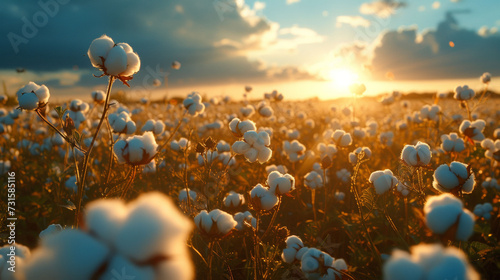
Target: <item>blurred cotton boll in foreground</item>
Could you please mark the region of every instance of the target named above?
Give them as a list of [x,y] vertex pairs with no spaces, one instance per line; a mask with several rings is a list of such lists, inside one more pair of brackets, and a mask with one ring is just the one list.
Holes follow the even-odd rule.
[[170,199],[162,194],[154,192],[142,195],[126,205],[122,200],[104,199],[94,201],[88,204],[85,216],[85,230],[66,229],[43,238],[39,247],[34,252],[23,270],[27,280],[32,279],[44,280],[55,279],[111,279],[114,270],[120,271],[124,265],[143,279],[168,279],[172,275],[176,275],[176,279],[191,279],[195,276],[186,243],[188,236],[192,229],[192,223],[180,213]]
[[101,37],[94,40],[90,46],[87,53],[94,67],[102,71],[104,75],[127,78],[138,72],[140,68],[140,58],[133,50],[131,46],[126,43],[121,43],[115,44],[111,38],[103,34]]
[[383,280],[399,280],[403,279],[410,280],[435,279],[453,279],[476,280],[480,279],[479,275],[469,263],[465,254],[455,247],[444,247],[438,244],[421,244],[410,248],[411,254],[407,252],[398,249],[394,251],[388,261],[384,264],[383,271]]
[[441,235],[441,237],[451,240],[455,240],[466,241],[473,234],[475,216],[468,210],[463,208],[463,204],[460,199],[450,194],[440,194],[442,195],[430,197],[425,204],[424,209],[426,224],[433,233]]
[[130,137],[125,140],[121,140],[117,141],[113,147],[113,151],[118,160],[118,162],[122,164],[125,163],[132,165],[144,165],[149,163],[153,158],[156,154],[156,151],[158,146],[155,140],[154,136],[152,132],[148,131],[141,136],[137,136]]
[[20,89],[16,93],[19,104],[19,108],[27,110],[33,110],[44,107],[48,102],[50,95],[48,88],[44,85],[40,86],[33,82],[29,82],[29,83]]
[[[31,254],[29,247],[17,243],[10,245],[6,245],[0,248],[0,279],[4,280],[13,280],[24,279],[24,271],[26,260],[30,258]],[[11,260],[12,252],[12,248],[15,248],[14,252],[15,254],[14,259],[15,257],[15,272],[10,271],[11,265],[8,263],[13,260]],[[30,280],[29,278],[25,280]]]

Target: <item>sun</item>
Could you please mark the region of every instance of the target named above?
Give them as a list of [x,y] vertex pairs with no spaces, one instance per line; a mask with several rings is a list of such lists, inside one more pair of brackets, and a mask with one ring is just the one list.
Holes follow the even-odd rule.
[[349,69],[345,68],[337,68],[339,69],[334,69],[329,72],[329,76],[330,80],[338,86],[343,87],[347,87],[358,80],[359,76],[354,72]]

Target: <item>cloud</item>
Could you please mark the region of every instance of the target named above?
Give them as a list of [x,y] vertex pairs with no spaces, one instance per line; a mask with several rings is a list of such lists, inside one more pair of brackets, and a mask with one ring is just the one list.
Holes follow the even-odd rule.
[[497,27],[493,27],[489,28],[487,26],[483,26],[478,30],[478,34],[483,37],[486,37],[497,34],[498,33],[498,29]]
[[392,0],[375,0],[375,1],[367,3],[362,4],[359,9],[360,13],[365,14],[375,15],[382,18],[386,18],[394,14],[397,9],[406,6],[406,3]]
[[286,0],[287,5],[289,5],[300,2],[300,0]]
[[442,4],[438,1],[434,1],[436,2],[433,2],[432,7],[434,9],[439,9],[441,5]]
[[[495,75],[500,75],[500,66],[496,58],[500,57],[500,36],[493,34],[486,37],[481,36],[475,31],[461,28],[454,17],[454,12],[448,12],[444,21],[439,24],[436,30],[428,30],[419,34],[416,28],[404,28],[397,31],[389,31],[379,37],[378,42],[373,51],[371,63],[374,77],[382,80],[387,72],[393,72],[396,79],[403,80],[430,79],[462,78],[479,76],[484,72],[489,72]],[[450,42],[454,42],[454,47],[450,47]]]
[[355,27],[361,26],[366,27],[370,26],[370,21],[360,16],[338,16],[336,20],[338,28],[339,27],[343,25],[341,24],[347,24],[352,26]]
[[[262,64],[248,59],[248,52],[253,51],[282,50],[286,47],[293,49],[301,45],[320,41],[321,37],[312,30],[296,26],[284,28],[256,14],[266,7],[264,2],[255,2],[252,9],[241,0],[198,1],[200,0],[138,2],[129,0],[121,1],[119,5],[111,1],[78,3],[70,2],[65,5],[59,5],[56,11],[48,12],[35,1],[9,4],[0,10],[0,16],[4,23],[0,27],[0,37],[7,38],[8,34],[15,34],[26,39],[16,46],[20,52],[16,53],[9,40],[0,40],[0,62],[0,69],[13,71],[16,67],[25,67],[29,72],[61,74],[64,70],[72,74],[62,79],[54,79],[50,76],[51,84],[63,87],[71,83],[77,86],[91,86],[104,83],[101,79],[92,78],[91,73],[97,73],[91,66],[86,53],[91,41],[103,34],[107,34],[117,42],[128,42],[140,56],[142,67],[130,84],[139,83],[152,75],[146,69],[161,69],[161,76],[169,71],[170,63],[175,60],[182,62],[182,69],[172,72],[169,86],[184,84],[206,84],[233,81],[243,82],[282,78],[286,78],[287,74],[297,77],[308,77],[300,70],[278,70],[294,68],[290,66],[263,68]],[[39,14],[45,14],[47,21],[43,24],[37,24]],[[49,80],[48,75],[38,75],[33,77],[42,82]],[[33,25],[33,34],[24,33],[27,25]],[[157,72],[153,78],[161,78]],[[79,68],[83,71],[72,71]]]

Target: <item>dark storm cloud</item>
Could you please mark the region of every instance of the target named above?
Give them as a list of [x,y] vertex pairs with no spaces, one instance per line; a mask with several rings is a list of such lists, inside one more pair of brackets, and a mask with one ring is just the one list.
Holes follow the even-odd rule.
[[[241,81],[254,80],[268,77],[267,71],[258,67],[257,63],[249,62],[244,56],[238,55],[225,47],[218,47],[214,44],[224,38],[238,42],[251,35],[267,31],[271,27],[264,19],[257,19],[251,23],[239,14],[234,1],[228,0],[206,1],[193,0],[173,1],[96,1],[42,0],[41,1],[3,2],[0,9],[0,17],[2,21],[0,28],[0,69],[12,69],[20,67],[35,71],[49,71],[79,69],[92,69],[86,53],[91,41],[103,34],[107,34],[117,42],[128,42],[141,57],[142,68],[136,79],[140,79],[149,74],[143,70],[147,67],[154,69],[161,68],[167,71],[171,62],[175,60],[182,62],[182,70],[174,72],[177,81],[195,83],[219,82],[229,80]],[[86,74],[80,81],[79,85],[91,85],[103,82]]]
[[[460,28],[452,12],[448,12],[444,21],[439,24],[436,30],[424,32],[420,38],[416,29],[405,29],[397,31],[390,31],[381,36],[379,45],[374,49],[372,63],[373,75],[377,78],[383,78],[387,72],[392,72],[398,80],[432,79],[478,77],[484,72],[489,72],[494,75],[500,75],[500,36],[496,35],[485,37],[478,35],[476,31]],[[449,46],[452,41],[455,47]]]

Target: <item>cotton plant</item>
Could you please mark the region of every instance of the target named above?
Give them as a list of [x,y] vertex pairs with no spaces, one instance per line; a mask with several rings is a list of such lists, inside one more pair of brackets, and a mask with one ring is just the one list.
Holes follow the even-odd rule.
[[459,128],[460,133],[465,136],[465,137],[471,141],[475,142],[479,142],[485,139],[485,137],[483,133],[483,131],[487,123],[483,120],[477,120],[472,122],[468,120],[464,120],[461,124]]
[[245,106],[240,108],[240,112],[242,116],[246,118],[250,118],[255,112],[255,108],[251,105],[249,104]]
[[232,146],[232,150],[237,154],[242,154],[249,162],[253,163],[257,161],[262,164],[270,160],[272,155],[272,151],[269,147],[271,143],[270,135],[265,132],[258,132],[250,130],[243,134],[243,139],[235,142]]
[[21,88],[16,92],[17,98],[19,104],[19,108],[25,110],[35,110],[44,108],[47,104],[50,97],[50,93],[48,88],[44,85],[39,86],[39,85],[33,82],[29,82],[28,84]]
[[241,231],[245,230],[248,226],[256,229],[257,221],[249,211],[244,211],[246,212],[239,212],[234,215],[234,220],[238,223],[235,227],[236,230]]
[[314,190],[315,189],[323,187],[323,179],[321,173],[319,173],[315,171],[311,171],[304,176],[304,185]]
[[473,99],[476,94],[474,90],[468,87],[468,85],[463,85],[465,86],[457,86],[454,91],[454,95],[453,98],[460,101],[465,101]]
[[279,201],[278,197],[275,191],[274,192],[258,183],[250,192],[250,196],[252,208],[257,211],[269,211],[277,205]]
[[194,221],[196,226],[201,233],[209,238],[222,238],[233,230],[237,224],[232,215],[228,214],[228,213],[218,209],[216,209],[209,212],[202,210],[199,214],[195,216]]
[[149,131],[153,132],[154,135],[161,135],[165,130],[165,125],[162,121],[158,120],[149,119],[142,127],[141,130],[143,132]]
[[333,132],[332,139],[333,141],[337,147],[346,147],[351,145],[352,143],[352,138],[350,134],[351,133],[347,133],[343,130],[337,130]]
[[236,208],[242,206],[244,203],[245,205],[245,199],[243,195],[235,192],[234,191],[230,191],[223,201],[225,207],[228,208]]
[[300,261],[303,255],[309,248],[305,247],[302,241],[298,236],[294,235],[291,235],[286,238],[285,243],[286,241],[286,247],[283,251],[281,255],[282,259],[285,263],[290,263],[290,264],[296,261]]
[[434,121],[438,121],[439,119],[439,115],[441,112],[442,111],[440,106],[438,105],[425,105],[421,108],[420,113],[420,117],[425,120]]
[[500,185],[497,180],[496,178],[488,177],[482,182],[481,186],[486,189],[493,189],[500,190]]
[[192,92],[184,99],[183,104],[184,107],[190,115],[195,116],[197,116],[201,114],[205,111],[205,106],[203,102],[202,103],[202,98],[200,94],[196,92]]
[[487,138],[483,140],[482,139],[481,146],[484,150],[485,148],[485,154],[484,154],[486,158],[492,159],[496,161],[500,161],[500,139],[498,139],[494,141],[488,138]]
[[276,90],[274,90],[270,93],[266,93],[264,94],[264,98],[271,101],[282,101],[284,97],[282,93],[280,93]]
[[114,77],[120,79],[124,84],[128,85],[127,81],[131,79],[133,75],[139,71],[141,64],[140,59],[137,53],[135,53],[130,45],[126,43],[121,43],[115,44],[111,38],[103,34],[102,36],[92,41],[87,53],[90,60],[93,66],[103,72],[103,75]]
[[75,99],[70,102],[68,109],[63,116],[63,119],[67,119],[65,118],[68,117],[72,119],[74,123],[76,129],[78,129],[82,122],[86,120],[85,114],[89,109],[89,105],[81,100],[79,99]]
[[272,171],[272,172],[268,174],[267,183],[269,187],[269,191],[273,193],[278,196],[290,193],[292,191],[295,189],[295,179],[292,175],[280,173],[279,171]]
[[472,235],[474,230],[475,218],[474,214],[464,208],[461,200],[453,195],[445,193],[438,196],[433,196],[428,199],[424,207],[425,221],[427,226],[432,232],[441,236],[441,237],[453,240],[467,241]]
[[468,194],[472,192],[476,183],[474,174],[466,164],[460,162],[454,161],[448,165],[446,164],[440,165],[435,171],[433,175],[434,179],[432,185],[435,189],[441,192],[463,193]]
[[191,202],[196,201],[196,200],[198,196],[197,192],[193,190],[184,188],[185,189],[180,190],[178,196],[179,201],[182,203],[186,203],[188,199],[188,194],[189,196],[189,200],[190,198]]
[[59,224],[50,224],[46,229],[41,231],[38,238],[43,239],[47,237],[58,233],[62,231],[63,229],[63,227]]
[[276,171],[280,172],[281,174],[285,174],[289,171],[288,170],[285,165],[276,165],[272,164],[265,167],[265,170],[268,176],[271,172]]
[[274,112],[272,108],[265,102],[261,102],[257,107],[257,111],[259,115],[265,118],[269,118],[273,116]]
[[337,151],[337,149],[335,145],[331,144],[328,144],[320,143],[317,145],[317,149],[320,154],[320,158],[322,159],[325,157],[329,157],[332,161]]
[[380,195],[390,190],[391,189],[396,187],[399,183],[398,179],[394,176],[391,170],[387,169],[383,170],[381,170],[370,173],[369,182],[373,184],[376,193]]
[[140,195],[137,199],[125,204],[122,200],[114,199],[102,199],[93,201],[87,205],[83,220],[86,226],[81,229],[66,229],[41,239],[41,245],[33,251],[22,272],[26,279],[97,279],[111,279],[114,271],[120,271],[125,265],[130,273],[141,279],[169,279],[175,275],[176,279],[193,279],[193,267],[186,242],[192,229],[192,223],[182,215],[169,198],[157,192]]
[[294,140],[290,142],[288,141],[284,141],[283,144],[283,153],[286,155],[290,162],[296,162],[304,159],[305,155],[306,147],[301,143],[297,140]]
[[487,220],[489,220],[491,217],[491,212],[493,212],[493,207],[491,203],[486,202],[486,203],[481,204],[477,204],[474,208],[473,213],[478,217],[482,217]]
[[431,153],[430,147],[427,143],[419,142],[415,145],[405,145],[401,153],[400,157],[403,162],[408,165],[414,167],[419,167],[428,165],[430,162],[432,154]]
[[113,113],[108,115],[108,120],[110,125],[113,130],[114,133],[121,134],[125,134],[130,135],[135,133],[136,129],[136,124],[131,118],[128,112],[123,111],[119,113]]
[[358,161],[358,156],[362,153],[364,154],[363,159],[367,159],[371,158],[372,152],[370,148],[368,147],[358,147],[352,152],[350,152],[348,156],[349,160],[349,161],[352,165],[356,165]]
[[124,164],[124,163],[135,166],[140,165],[144,165],[150,163],[156,155],[158,146],[152,132],[148,131],[141,136],[137,135],[130,137],[125,140],[120,140],[115,143],[113,147],[113,152],[117,159],[120,164]]
[[210,165],[215,161],[219,159],[219,153],[216,151],[212,150],[208,150],[203,153],[204,154],[199,153],[197,156],[197,160],[199,165],[202,166],[206,165],[204,164]]
[[350,181],[351,175],[351,173],[346,169],[344,168],[337,171],[336,170],[336,175],[339,180],[344,183],[348,183]]
[[189,145],[189,140],[183,137],[182,137],[178,140],[172,140],[170,144],[170,148],[174,151],[179,152],[185,152]]
[[457,133],[451,133],[449,134],[443,134],[441,137],[441,149],[446,153],[459,153],[465,150],[465,143],[461,137],[460,139]]
[[239,138],[243,137],[244,134],[249,131],[255,131],[257,130],[256,126],[254,122],[250,120],[241,121],[240,119],[236,118],[235,118],[230,121],[229,126],[230,130],[234,136]]
[[433,279],[453,279],[476,280],[480,279],[479,275],[468,261],[466,255],[460,249],[453,247],[444,247],[439,244],[420,244],[410,248],[410,253],[398,249],[394,250],[389,259],[384,263],[383,270],[383,280],[398,280],[403,279],[410,280]]

